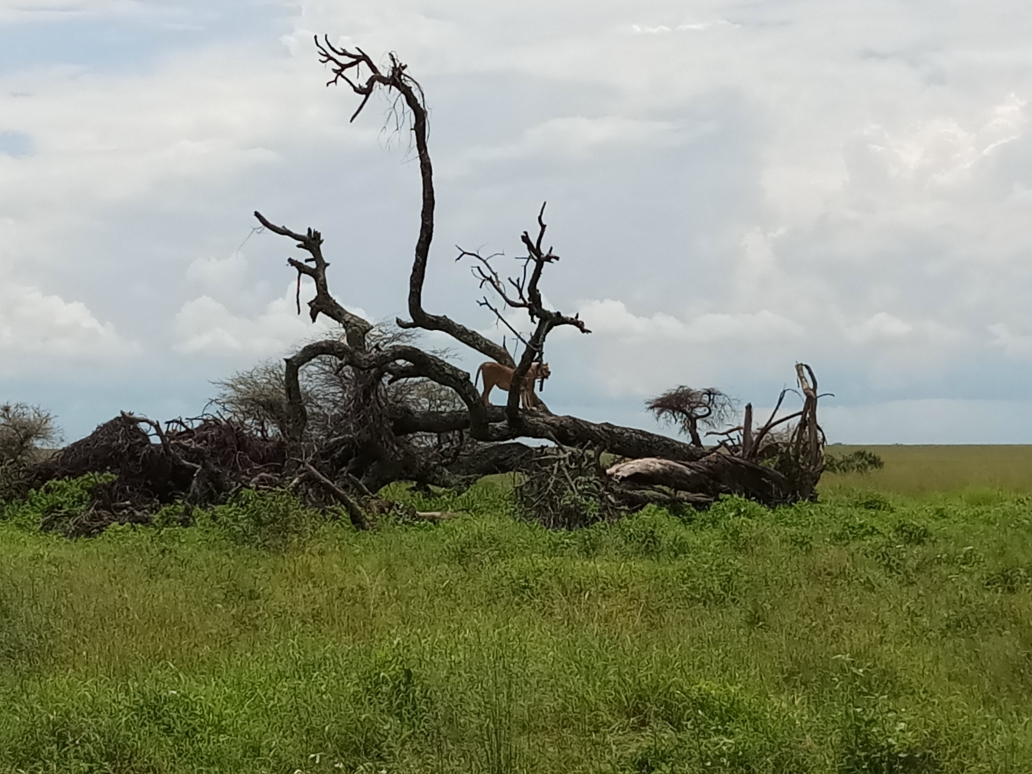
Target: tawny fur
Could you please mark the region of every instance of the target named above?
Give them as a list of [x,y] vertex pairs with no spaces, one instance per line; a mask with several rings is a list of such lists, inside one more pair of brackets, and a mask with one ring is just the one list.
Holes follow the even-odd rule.
[[[483,401],[485,406],[490,404],[489,397],[491,390],[495,387],[506,391],[510,390],[513,376],[515,369],[493,361],[489,361],[480,365],[476,374],[474,385],[479,378],[483,378]],[[534,384],[537,380],[542,382],[550,376],[550,370],[547,363],[533,363],[525,375],[520,397],[522,408],[535,408]]]

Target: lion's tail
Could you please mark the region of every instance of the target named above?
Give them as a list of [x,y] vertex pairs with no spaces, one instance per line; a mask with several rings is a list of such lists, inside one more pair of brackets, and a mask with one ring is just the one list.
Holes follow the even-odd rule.
[[484,365],[485,364],[481,364],[478,368],[475,375],[474,382],[474,389],[477,385],[477,381],[481,379]]

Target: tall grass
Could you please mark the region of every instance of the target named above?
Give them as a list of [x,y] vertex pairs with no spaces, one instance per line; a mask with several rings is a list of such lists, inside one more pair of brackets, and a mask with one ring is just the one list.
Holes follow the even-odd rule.
[[770,511],[734,498],[683,522],[656,508],[620,522],[564,534],[512,520],[499,487],[484,486],[441,507],[471,514],[439,525],[386,523],[364,534],[295,509],[289,541],[262,519],[251,525],[247,503],[200,518],[198,526],[110,530],[97,539],[70,541],[9,522],[0,524],[0,772],[610,772],[1028,772],[1032,762],[1032,506],[1026,497],[999,493],[916,501],[872,491],[840,491],[823,502]]

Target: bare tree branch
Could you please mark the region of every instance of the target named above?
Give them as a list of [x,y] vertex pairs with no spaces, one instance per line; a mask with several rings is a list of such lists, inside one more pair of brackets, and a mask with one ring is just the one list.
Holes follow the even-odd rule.
[[308,303],[312,323],[322,314],[337,322],[344,328],[349,342],[352,346],[363,347],[366,336],[372,328],[371,323],[352,313],[339,304],[329,291],[326,275],[326,270],[329,265],[321,253],[323,240],[320,232],[309,228],[306,234],[302,235],[282,226],[276,226],[269,221],[259,212],[255,210],[254,215],[265,228],[275,233],[292,239],[297,243],[297,247],[309,253],[310,257],[301,262],[293,258],[288,258],[288,264],[298,272],[298,293],[300,293],[300,280],[302,275],[311,278],[315,284],[316,294]]
[[335,484],[309,463],[304,463],[302,468],[306,476],[330,494],[342,504],[352,523],[357,529],[364,530],[369,527],[364,513],[359,505],[350,495]]
[[[421,86],[406,73],[406,65],[400,62],[393,53],[389,55],[390,68],[386,73],[381,72],[366,54],[359,49],[354,52],[332,45],[326,36],[321,42],[316,35],[315,43],[322,63],[329,65],[334,76],[328,85],[344,81],[363,99],[352,118],[357,117],[373,92],[378,87],[394,90],[401,95],[412,117],[412,130],[418,155],[422,185],[422,200],[419,232],[409,284],[408,308],[411,321],[398,320],[397,324],[403,328],[419,327],[428,330],[439,330],[497,362],[511,366],[515,365],[511,356],[504,348],[473,330],[453,321],[448,316],[428,314],[423,308],[422,294],[430,248],[433,237],[435,201],[432,164],[427,143],[427,114]],[[362,66],[370,72],[364,83],[358,81]]]

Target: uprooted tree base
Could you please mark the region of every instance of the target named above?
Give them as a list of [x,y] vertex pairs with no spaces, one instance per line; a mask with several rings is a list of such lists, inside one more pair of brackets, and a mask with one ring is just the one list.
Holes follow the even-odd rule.
[[[110,474],[92,489],[90,505],[82,512],[70,513],[60,510],[42,515],[41,527],[74,537],[96,535],[111,524],[149,524],[162,506],[181,503],[183,524],[190,521],[192,509],[225,503],[242,489],[289,488],[307,505],[314,507],[342,506],[355,526],[365,528],[376,518],[388,514],[401,519],[443,520],[441,513],[423,513],[378,497],[359,479],[334,465],[334,456],[340,453],[339,443],[315,450],[312,458],[299,465],[288,458],[284,439],[255,432],[253,427],[211,415],[193,421],[175,420],[161,425],[147,418],[124,413],[95,428],[94,432],[42,460],[20,465],[16,479],[17,491],[6,494],[7,501],[17,499],[49,481],[77,478],[89,474]],[[486,445],[474,444],[454,455],[450,463],[437,471],[436,480],[464,488],[483,476],[516,470],[537,451],[521,443]],[[369,471],[377,480],[383,476],[382,470]]]
[[[284,486],[297,490],[314,503],[341,505],[356,526],[364,529],[379,507],[372,495],[389,482],[409,479],[428,491],[430,486],[463,487],[484,474],[520,471],[523,479],[516,496],[521,510],[551,527],[573,527],[594,519],[610,519],[651,502],[702,507],[723,494],[736,494],[770,506],[813,498],[823,467],[824,435],[817,421],[817,380],[808,365],[795,366],[803,409],[779,418],[786,388],[766,424],[755,427],[750,404],[740,426],[720,433],[717,446],[705,447],[697,429],[729,414],[730,405],[719,391],[677,388],[652,402],[658,416],[679,424],[691,437],[690,443],[637,429],[553,414],[529,389],[527,377],[543,362],[547,338],[554,329],[565,326],[590,334],[585,321],[545,306],[540,285],[545,269],[560,259],[544,241],[547,229],[542,205],[534,229],[519,236],[525,255],[516,277],[502,278],[490,256],[459,249],[459,259],[470,261],[475,281],[495,297],[479,301],[524,346],[518,361],[505,347],[445,315],[429,313],[423,306],[423,288],[434,230],[435,192],[427,135],[427,112],[422,88],[393,53],[382,68],[360,49],[349,50],[315,39],[319,58],[333,73],[329,85],[344,84],[361,98],[354,121],[377,90],[393,96],[395,116],[407,119],[418,158],[422,194],[419,227],[408,287],[408,319],[397,319],[402,335],[385,340],[369,322],[343,307],[330,292],[321,234],[317,230],[295,231],[254,212],[263,229],[290,239],[306,257],[286,261],[297,274],[297,307],[300,314],[302,279],[310,282],[315,294],[306,303],[313,323],[322,314],[342,328],[338,338],[312,342],[287,358],[271,412],[256,425],[231,417],[161,425],[146,418],[121,415],[64,450],[36,472],[38,480],[97,471],[113,471],[116,479],[101,493],[85,532],[105,521],[139,521],[160,504],[181,500],[187,508],[218,502],[243,487]],[[506,406],[488,406],[467,373],[436,352],[415,346],[414,331],[435,331],[513,371]],[[334,407],[313,405],[304,375],[327,361],[341,381]],[[504,310],[526,310],[533,332],[522,335],[510,322]],[[519,442],[522,437],[550,441],[553,449],[533,448]],[[620,460],[603,470],[601,455]],[[552,371],[561,376],[561,364],[552,363]],[[431,395],[429,403],[412,396]]]

